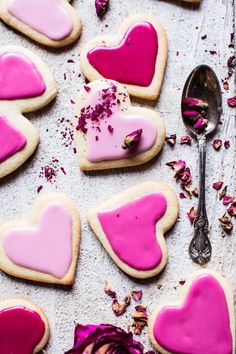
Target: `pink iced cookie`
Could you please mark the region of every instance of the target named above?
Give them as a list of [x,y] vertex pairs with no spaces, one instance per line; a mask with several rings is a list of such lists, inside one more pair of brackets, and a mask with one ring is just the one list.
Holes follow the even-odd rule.
[[157,98],[160,92],[167,58],[167,38],[164,29],[159,21],[155,17],[147,15],[135,15],[125,20],[122,25],[116,36],[112,37],[100,37],[93,39],[86,44],[81,54],[81,68],[85,76],[91,81],[102,78],[113,80],[125,85],[129,94],[139,97],[153,100]]
[[76,107],[75,118],[76,141],[80,167],[83,170],[91,170],[130,166],[141,164],[151,159],[158,154],[164,144],[165,134],[165,128],[163,120],[152,110],[138,107],[131,106],[129,96],[124,87],[116,82],[108,80],[96,80],[83,88],[80,92]]
[[233,354],[235,351],[235,322],[233,296],[231,291],[225,279],[218,274],[208,270],[203,270],[195,273],[187,279],[180,295],[180,301],[164,305],[159,305],[157,309],[152,315],[149,326],[149,332],[151,341],[158,352],[165,354],[197,354],[201,353],[208,354]]
[[67,45],[75,41],[80,35],[82,27],[82,22],[80,16],[68,2],[67,0],[2,0],[0,7],[0,18],[5,22],[14,28],[36,41],[47,46],[60,47]]
[[0,267],[5,272],[15,276],[31,280],[69,285],[73,283],[78,254],[80,235],[80,218],[76,206],[70,199],[63,195],[57,194],[50,194],[40,197],[35,204],[27,221],[22,221],[5,224],[0,227],[0,237],[1,243],[0,252],[1,256]]
[[56,96],[56,85],[47,67],[36,55],[25,49],[14,46],[7,46],[0,48],[0,142],[0,178],[5,176],[13,171],[23,164],[34,151],[38,145],[39,139],[38,131],[34,127],[22,114],[22,113],[36,110],[50,102]]
[[88,220],[92,228],[106,250],[115,262],[123,271],[132,276],[139,278],[149,278],[159,273],[164,267],[167,261],[167,248],[164,238],[164,234],[176,221],[178,213],[178,202],[175,194],[170,187],[163,183],[157,182],[147,182],[135,186],[119,194],[115,197],[100,205],[93,210],[88,214]]

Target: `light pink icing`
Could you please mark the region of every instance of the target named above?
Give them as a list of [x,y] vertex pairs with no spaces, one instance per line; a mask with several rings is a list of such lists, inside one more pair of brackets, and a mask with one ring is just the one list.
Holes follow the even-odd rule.
[[172,353],[179,354],[232,354],[232,336],[230,326],[229,312],[224,291],[218,281],[211,275],[202,275],[197,278],[193,282],[182,306],[166,306],[160,311],[154,325],[154,336],[157,342],[164,348]]
[[5,251],[10,260],[19,266],[27,268],[41,272],[50,274],[58,278],[63,278],[66,274],[70,266],[72,259],[72,220],[69,212],[61,203],[52,203],[44,208],[40,216],[38,227],[31,228],[29,227],[12,229],[5,234],[3,243]]
[[8,52],[0,55],[0,100],[13,100],[17,99],[30,98],[42,95],[46,90],[45,83],[41,74],[36,67],[32,61],[27,57],[20,53]]
[[[121,112],[119,105],[115,105],[111,109],[112,111],[112,115],[106,119],[100,120],[99,125],[100,131],[98,132],[94,125],[94,123],[91,119],[87,121],[87,158],[90,162],[94,162],[124,158],[147,151],[154,145],[157,136],[156,127],[153,122],[149,117],[138,115],[131,115],[127,116]],[[123,150],[122,146],[124,142],[125,136],[138,129],[142,129],[143,131],[140,141],[136,148]],[[90,93],[86,102],[87,106],[95,107],[99,102],[99,96],[102,90],[96,90]],[[109,132],[108,125],[112,126],[113,132]],[[99,140],[95,140],[97,136]]]
[[10,157],[24,148],[27,142],[27,141],[25,137],[21,132],[8,122],[6,118],[4,116],[0,116],[0,163],[4,162],[6,160]]
[[63,39],[70,35],[73,29],[73,24],[72,20],[69,15],[68,11],[61,5],[61,0],[12,0],[11,1],[8,7],[8,11],[16,18],[30,27],[34,30],[44,35],[50,39],[55,41]]
[[156,224],[165,214],[167,206],[166,198],[161,193],[152,193],[136,199],[114,209],[101,212],[98,213],[98,218],[108,241],[111,245],[112,249],[118,258],[129,266],[138,270],[149,270],[158,266],[162,259],[162,251],[156,235]]
[[145,22],[137,22],[136,24],[132,25],[119,45],[114,47],[98,47],[93,49],[87,53],[87,57],[91,65],[105,78],[115,80],[121,83],[141,86],[146,87],[150,85],[153,79],[155,72],[155,67],[158,50],[158,38],[156,30],[151,23]]

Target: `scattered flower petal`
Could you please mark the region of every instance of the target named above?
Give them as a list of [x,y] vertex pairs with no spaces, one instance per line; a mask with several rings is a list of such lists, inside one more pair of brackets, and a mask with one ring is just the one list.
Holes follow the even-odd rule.
[[131,325],[133,328],[134,326],[134,334],[139,335],[141,334],[143,329],[147,326],[148,322],[148,318],[147,311],[146,307],[142,305],[139,305],[135,307],[135,309],[136,311],[132,313],[132,317],[133,321]]
[[186,167],[186,165],[185,161],[181,160],[177,160],[179,161],[173,161],[166,163],[166,165],[172,168],[176,173],[177,174],[182,174]]
[[142,299],[143,294],[142,290],[137,291],[133,290],[132,289],[131,295],[134,300],[134,301],[138,301]]
[[176,134],[171,134],[170,136],[166,136],[165,140],[170,146],[174,146],[176,142]]
[[137,130],[127,135],[126,136],[124,140],[124,144],[122,146],[123,149],[132,148],[133,148],[139,143],[141,136],[143,132],[142,128]]
[[186,280],[180,280],[179,283],[182,287],[186,282]]
[[182,174],[180,178],[181,184],[183,186],[187,185],[191,183],[192,179],[190,168],[187,167]]
[[117,295],[115,291],[111,290],[109,285],[107,281],[105,281],[104,286],[104,291],[108,296],[112,298],[116,298]]
[[224,146],[227,150],[230,146],[230,141],[229,140],[225,140],[224,142]]
[[232,231],[233,227],[233,225],[229,217],[225,214],[223,216],[218,219],[222,228],[226,233],[230,233]]
[[180,144],[186,144],[191,145],[192,140],[190,136],[188,135],[184,136],[183,135],[180,139]]
[[112,309],[115,315],[118,316],[119,316],[125,313],[126,312],[127,304],[120,304],[117,299],[114,299],[112,303]]
[[89,92],[91,89],[89,86],[85,85],[84,88],[86,91],[87,92]]
[[191,224],[193,224],[194,221],[197,215],[196,211],[195,210],[193,206],[187,214]]
[[236,107],[236,95],[232,97],[227,99],[228,106],[232,107]]
[[221,189],[223,185],[223,181],[222,180],[220,181],[214,182],[213,184],[213,188],[217,190],[220,190]]
[[109,0],[95,0],[95,4],[96,12],[98,17],[102,17],[108,9],[109,5]]
[[235,198],[235,196],[231,195],[227,195],[223,197],[223,205],[228,205],[233,202],[233,201]]
[[219,151],[222,145],[222,140],[220,139],[215,139],[213,142],[213,148],[218,151],[218,149]]
[[185,194],[182,192],[180,192],[179,195],[180,199],[186,199],[187,198]]
[[232,203],[227,209],[227,212],[232,216],[236,216],[236,202],[235,201],[233,202]]
[[227,190],[227,186],[225,186],[221,192],[219,194],[219,200],[221,200],[226,196]]

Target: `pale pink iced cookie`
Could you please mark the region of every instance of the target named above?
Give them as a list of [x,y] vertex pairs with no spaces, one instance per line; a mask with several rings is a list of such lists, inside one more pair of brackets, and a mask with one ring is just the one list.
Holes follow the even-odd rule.
[[235,320],[233,296],[231,289],[225,279],[215,272],[208,270],[200,270],[189,277],[182,289],[178,301],[169,303],[163,305],[159,305],[152,315],[149,324],[149,335],[152,343],[157,351],[163,354],[235,354]]
[[128,189],[110,199],[98,206],[88,214],[88,222],[106,250],[116,264],[127,274],[137,278],[148,278],[157,275],[165,267],[168,257],[168,253],[164,235],[176,222],[178,214],[178,203],[175,192],[167,185],[161,182],[145,182]]
[[84,75],[91,81],[102,78],[114,80],[124,85],[130,95],[152,100],[154,100],[159,96],[162,84],[167,58],[168,45],[165,30],[159,21],[154,16],[140,14],[130,17],[124,21],[116,35],[112,37],[98,37],[89,41],[82,50],[81,55],[81,69]]
[[63,47],[75,41],[80,35],[82,28],[82,21],[78,12],[69,4],[68,0],[0,0],[0,18],[6,23],[20,32],[21,32],[30,38],[44,45],[54,47]]
[[33,354],[41,352],[47,343],[49,338],[50,330],[48,320],[44,312],[41,308],[29,301],[18,298],[14,298],[0,303],[0,352],[3,354]]
[[129,95],[122,85],[110,80],[101,79],[93,82],[83,87],[80,91],[76,107],[75,118],[75,134],[79,163],[81,170],[97,170],[139,165],[150,160],[160,152],[165,140],[165,126],[163,121],[155,111],[144,108],[131,106]]
[[34,205],[28,218],[25,220],[9,222],[0,226],[0,269],[9,274],[18,277],[35,281],[71,285],[74,280],[80,240],[80,220],[79,213],[75,204],[71,199],[63,195],[50,193],[41,196]]
[[6,46],[0,48],[0,178],[5,176],[17,169],[20,166],[34,153],[39,141],[39,135],[37,129],[21,114],[24,113],[34,111],[48,104],[56,95],[57,91],[55,82],[49,70],[42,60],[30,51],[16,46]]

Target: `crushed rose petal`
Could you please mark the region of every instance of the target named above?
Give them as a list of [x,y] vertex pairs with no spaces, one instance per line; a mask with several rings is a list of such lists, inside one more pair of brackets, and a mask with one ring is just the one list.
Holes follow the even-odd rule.
[[196,211],[195,210],[193,206],[187,214],[191,224],[193,224],[194,221],[197,215]]
[[221,180],[213,183],[213,188],[217,190],[220,190],[221,189],[223,185],[223,181]]
[[102,17],[108,9],[109,5],[109,0],[95,0],[95,4],[96,12],[98,17]]
[[91,89],[89,86],[85,85],[84,84],[84,88],[86,92],[89,92]]
[[180,199],[186,199],[187,198],[185,194],[182,192],[180,192],[179,195]]
[[181,186],[189,185],[191,183],[192,179],[191,172],[189,167],[187,167],[183,172],[181,176],[180,175],[180,180]]
[[187,136],[182,136],[180,139],[180,144],[186,144],[191,145],[192,139],[189,135],[185,135]]
[[126,135],[122,146],[123,149],[133,148],[137,146],[137,145],[140,141],[143,130],[141,129],[139,129],[135,131],[130,133],[131,134]]
[[227,212],[232,216],[236,216],[236,202],[235,201],[233,202],[232,203],[227,209]]
[[180,280],[179,283],[182,287],[186,282],[186,280]]
[[107,281],[105,281],[104,286],[104,291],[108,296],[112,298],[116,298],[117,295],[116,292],[111,289]]
[[214,149],[218,151],[218,149],[219,151],[222,145],[222,140],[220,139],[216,139],[212,142],[214,143],[212,144]]
[[174,146],[176,142],[176,134],[171,134],[170,136],[166,136],[165,140],[170,146]]
[[137,290],[139,291],[133,290],[131,291],[131,295],[134,301],[138,301],[142,299],[143,294],[142,290]]
[[226,233],[230,233],[232,231],[233,227],[233,225],[229,217],[225,214],[223,216],[218,219],[222,228]]
[[223,197],[223,205],[228,205],[233,202],[233,201],[235,198],[235,196],[233,195],[227,195]]
[[189,194],[190,198],[193,196],[197,198],[198,198],[199,192],[197,187],[192,187],[188,185],[184,185],[183,187],[185,191]]
[[230,141],[229,140],[225,140],[224,143],[225,150],[226,148],[227,150],[230,146]]
[[115,315],[118,316],[119,316],[125,313],[128,305],[126,303],[124,304],[120,304],[117,299],[114,299],[112,303],[112,309]]
[[177,175],[181,175],[184,171],[186,167],[186,165],[185,161],[181,160],[177,160],[179,161],[172,161],[165,164],[170,167],[175,171]]
[[133,319],[131,326],[134,327],[134,334],[139,335],[141,334],[143,330],[148,324],[148,318],[146,306],[140,305],[139,305],[135,307],[135,312],[132,313],[132,321]]
[[225,186],[221,192],[219,194],[219,200],[221,200],[226,196],[227,190],[227,186]]
[[232,97],[227,99],[228,106],[232,107],[236,107],[236,95]]

